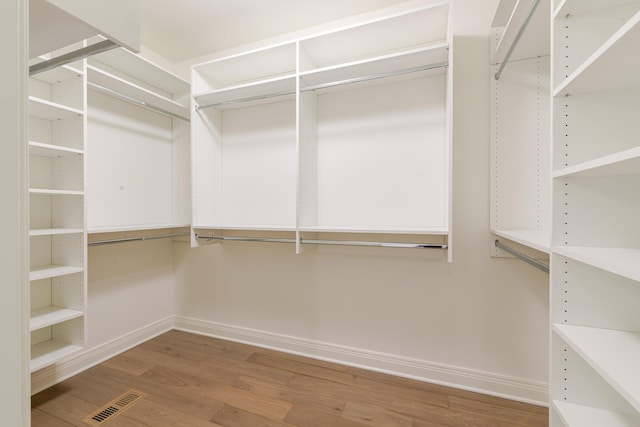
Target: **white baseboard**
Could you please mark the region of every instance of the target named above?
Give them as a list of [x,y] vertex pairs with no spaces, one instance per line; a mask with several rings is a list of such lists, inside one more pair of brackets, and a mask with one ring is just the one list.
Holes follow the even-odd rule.
[[31,376],[31,390],[32,394],[39,392],[100,363],[148,340],[173,329],[174,325],[174,317],[170,316],[166,318],[146,326],[108,342],[86,350],[69,357],[55,364],[35,372]]
[[245,328],[177,316],[171,316],[108,342],[79,353],[53,365],[31,374],[31,388],[33,394],[43,390],[161,334],[173,329],[234,341],[342,364],[481,393],[543,406],[548,406],[548,384],[439,363],[322,342]]
[[395,355],[310,340],[267,332],[177,316],[175,316],[175,329],[253,345],[380,372],[481,393],[542,406],[548,406],[548,384],[492,373]]

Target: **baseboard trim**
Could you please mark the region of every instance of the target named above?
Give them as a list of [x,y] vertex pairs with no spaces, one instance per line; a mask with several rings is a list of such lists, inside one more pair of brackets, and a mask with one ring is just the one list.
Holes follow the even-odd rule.
[[234,341],[323,360],[418,380],[543,406],[548,406],[548,384],[492,373],[395,355],[321,342],[273,333],[178,316],[175,316],[174,328],[178,330]]
[[105,343],[78,353],[50,366],[31,374],[31,390],[32,394],[39,392],[71,377],[125,351],[174,328],[174,315],[153,323]]

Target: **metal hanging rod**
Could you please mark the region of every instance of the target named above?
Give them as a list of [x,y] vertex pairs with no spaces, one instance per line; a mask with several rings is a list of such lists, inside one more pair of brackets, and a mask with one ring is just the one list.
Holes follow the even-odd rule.
[[99,42],[56,57],[31,66],[29,68],[29,75],[33,75],[47,71],[52,69],[90,56],[96,54],[120,47],[118,44],[110,40],[104,40]]
[[148,103],[126,95],[114,90],[91,82],[87,82],[87,86],[97,90],[106,94],[112,96],[116,97],[122,100],[151,110],[165,115],[183,120],[187,122],[191,122],[189,117],[180,115],[166,110]]
[[[403,70],[376,74],[338,81],[309,86],[299,89],[303,92],[327,88],[349,84],[371,80],[402,75],[412,73],[434,69],[441,68],[448,66],[448,61],[424,66],[415,67]],[[217,107],[226,106],[265,99],[273,98],[295,94],[297,91],[283,91],[279,92],[254,96],[215,103],[195,106],[196,110],[204,109],[212,107]]]
[[[449,245],[443,244],[415,243],[372,242],[374,241],[353,241],[331,240],[300,239],[300,243],[305,244],[328,245],[357,246],[379,247],[396,248],[440,249],[447,249]],[[202,236],[196,235],[196,239],[205,240],[238,241],[247,242],[282,243],[296,243],[296,239],[290,238],[267,238],[251,237],[229,236]]]
[[540,3],[540,0],[535,0],[529,11],[527,16],[523,24],[516,35],[516,36],[498,70],[495,75],[495,79],[498,80],[517,45],[520,39],[524,33],[535,12],[535,11]]
[[203,105],[196,105],[194,110],[206,109],[206,108],[226,106],[248,102],[278,97],[290,95],[295,94],[295,91],[281,91],[283,92],[269,93],[271,94],[253,96],[244,98],[236,99],[209,104]]
[[88,242],[88,246],[98,246],[119,243],[131,242],[136,241],[144,241],[160,239],[174,238],[181,237],[186,237],[191,235],[188,231],[183,233],[178,233],[148,236],[135,237],[129,238],[113,239]]
[[523,253],[501,243],[496,238],[495,243],[496,247],[505,251],[519,259],[524,261],[533,266],[549,274],[550,267],[529,256]]
[[301,91],[305,92],[307,91],[327,88],[349,84],[372,80],[402,75],[439,68],[443,68],[449,66],[447,61],[423,66],[414,67],[402,70],[376,74],[338,81],[303,87]]

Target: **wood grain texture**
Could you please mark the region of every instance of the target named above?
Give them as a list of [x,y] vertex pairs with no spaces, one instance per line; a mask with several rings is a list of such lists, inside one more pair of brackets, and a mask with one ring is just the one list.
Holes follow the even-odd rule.
[[171,331],[136,347],[32,397],[32,427],[85,426],[81,420],[87,415],[119,395],[132,388],[148,394],[125,413],[106,422],[108,427],[161,427],[166,426],[227,427],[540,427],[548,425],[548,409],[470,392],[340,365],[213,338],[177,331]]

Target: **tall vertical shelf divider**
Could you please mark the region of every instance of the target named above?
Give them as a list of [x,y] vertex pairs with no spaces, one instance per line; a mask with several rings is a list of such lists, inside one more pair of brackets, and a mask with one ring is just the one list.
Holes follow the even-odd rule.
[[640,217],[640,122],[640,57],[636,54],[640,41],[640,2],[597,0],[587,2],[564,0],[554,2],[552,28],[553,216],[551,296],[551,426],[594,426],[627,427],[640,425],[640,319],[637,303],[640,299],[640,229],[637,222]]
[[451,60],[448,1],[375,17],[349,26],[193,66],[192,91],[195,108],[192,123],[193,157],[193,228],[206,235],[243,232],[284,234],[299,244],[309,236],[349,237],[356,235],[371,239],[416,239],[451,245]]
[[86,304],[86,239],[85,188],[86,80],[85,61],[80,61],[30,76],[29,86],[29,193],[30,241],[31,371],[39,370],[82,349],[86,340],[85,316]]
[[[495,238],[506,239],[515,248],[536,258],[547,259],[550,251],[551,232],[550,123],[550,45],[549,32],[550,0],[501,0],[493,21],[493,48],[491,54],[491,222],[490,228]],[[508,256],[505,252],[492,245],[492,256]]]

